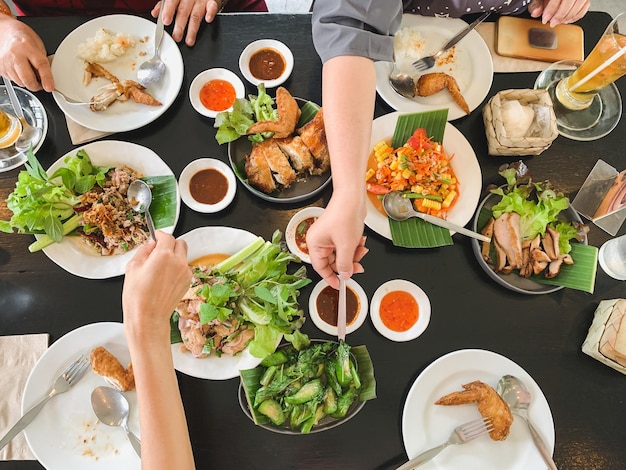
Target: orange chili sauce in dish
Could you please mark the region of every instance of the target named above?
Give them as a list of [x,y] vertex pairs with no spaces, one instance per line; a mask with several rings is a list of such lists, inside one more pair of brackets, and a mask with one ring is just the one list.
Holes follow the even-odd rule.
[[404,291],[391,291],[384,296],[381,301],[379,311],[381,320],[385,326],[391,330],[398,332],[403,332],[409,330],[417,322],[419,315],[419,307],[417,302],[413,296],[409,293]]
[[[319,294],[316,300],[316,308],[321,319],[326,323],[332,326],[337,326],[338,316],[338,303],[339,291],[330,286],[326,286]],[[354,322],[360,309],[360,304],[359,299],[355,292],[348,286],[346,286],[346,326]]]
[[204,107],[212,111],[223,111],[228,109],[234,104],[236,97],[236,91],[233,85],[229,81],[221,79],[213,79],[203,85],[199,93],[200,101]]
[[286,68],[286,63],[281,53],[272,48],[264,48],[252,54],[249,64],[250,73],[256,78],[260,80],[274,80],[280,77]]
[[228,181],[225,175],[217,169],[211,168],[198,171],[192,176],[189,183],[189,190],[192,197],[197,201],[204,204],[215,204],[219,202],[226,196],[228,189]]
[[212,266],[230,257],[230,255],[221,253],[211,253],[213,254],[208,254],[201,257],[195,259],[189,263],[192,266]]
[[295,231],[295,241],[297,248],[304,253],[309,254],[308,250],[308,246],[306,240],[306,235],[308,231],[312,224],[316,221],[317,217],[308,217],[299,223]]

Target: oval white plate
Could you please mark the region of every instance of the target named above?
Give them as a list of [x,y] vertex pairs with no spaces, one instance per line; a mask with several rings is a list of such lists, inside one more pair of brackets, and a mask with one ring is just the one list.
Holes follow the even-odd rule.
[[[44,407],[37,417],[24,431],[29,445],[39,462],[48,470],[108,470],[112,468],[123,470],[140,470],[141,463],[121,427],[109,427],[99,422],[92,409],[90,399],[92,390],[98,386],[108,385],[103,378],[88,369],[85,374],[69,391],[54,398]],[[54,342],[38,361],[30,374],[25,386],[22,402],[22,413],[28,410],[45,395],[56,378],[67,366],[81,354],[89,355],[96,346],[104,346],[126,367],[131,360],[122,323],[104,322],[85,325],[68,333]],[[136,391],[123,392],[130,405],[129,427],[139,436],[139,414]]]
[[[323,289],[329,285],[323,278],[314,288],[309,298],[309,315],[318,329],[332,336],[337,336],[338,330],[336,326],[332,326],[321,319],[317,310],[316,303],[317,298]],[[351,278],[346,281],[346,287],[350,287],[354,293],[358,296],[359,302],[359,310],[355,318],[352,323],[346,325],[346,334],[349,334],[357,330],[364,322],[368,312],[368,301],[366,293],[358,283]]]
[[[251,355],[247,348],[237,355],[233,356],[224,354],[220,358],[214,355],[204,358],[195,358],[189,351],[181,352],[181,343],[172,344],[172,351],[174,366],[177,370],[193,377],[214,380],[225,380],[239,376],[239,370],[255,368],[262,360]],[[189,262],[211,253],[234,254],[256,240],[257,236],[247,231],[228,227],[203,227],[191,231],[179,237],[187,242],[188,248],[187,258]],[[282,338],[281,336],[278,341],[277,346]]]
[[[256,86],[261,83],[265,84],[266,89],[277,87],[286,81],[293,71],[294,61],[293,55],[290,49],[283,43],[279,41],[271,39],[262,39],[250,43],[242,52],[239,59],[239,64],[240,70],[244,77],[252,84]],[[285,69],[279,78],[273,80],[259,80],[252,75],[249,69],[249,62],[252,55],[256,52],[265,48],[271,48],[276,50],[281,53],[285,61]]]
[[[100,28],[105,28],[114,33],[132,34],[136,40],[136,46],[122,57],[103,66],[121,80],[129,79],[136,80],[136,73],[138,66],[153,55],[154,22],[140,17],[120,14],[103,16],[84,23],[69,34],[61,43],[55,53],[51,67],[57,89],[72,98],[87,102],[96,94],[99,87],[111,83],[104,79],[95,79],[87,86],[83,86],[84,61],[76,57],[77,45],[94,36]],[[166,31],[161,46],[161,57],[166,65],[166,72],[161,80],[148,86],[147,91],[163,104],[159,106],[148,106],[129,101],[122,103],[114,103],[104,111],[92,112],[88,106],[78,106],[70,105],[53,93],[53,97],[63,112],[73,120],[87,128],[103,132],[123,132],[139,128],[157,119],[169,108],[177,97],[182,85],[184,67],[179,47]],[[149,38],[147,42],[138,42],[143,37]]]
[[[192,82],[189,89],[189,98],[192,105],[196,111],[200,114],[210,118],[215,118],[220,111],[210,110],[203,105],[200,100],[200,92],[203,86],[208,82],[212,80],[219,79],[227,81],[232,84],[235,89],[236,94],[236,98],[244,98],[245,94],[245,88],[243,83],[240,78],[228,69],[220,68],[213,68],[202,72],[197,75]],[[223,111],[232,111],[232,106]]]
[[[422,334],[429,324],[431,313],[431,305],[428,296],[421,288],[409,281],[399,279],[395,280],[391,280],[383,284],[377,289],[372,298],[370,310],[370,315],[375,328],[385,337],[393,341],[399,342],[408,341],[416,338]],[[415,299],[418,304],[418,320],[411,328],[404,332],[400,332],[389,329],[382,321],[380,314],[380,304],[384,296],[388,293],[395,291],[403,291],[407,292]]]
[[[179,180],[179,189],[184,203],[190,208],[198,212],[207,213],[213,213],[218,212],[226,208],[233,200],[236,193],[236,181],[234,173],[228,165],[219,160],[211,158],[202,158],[193,161],[186,166],[181,173]],[[189,189],[190,180],[197,172],[211,168],[216,170],[223,174],[226,178],[228,183],[227,193],[223,199],[215,204],[207,204],[196,201],[192,196]]]
[[[546,441],[551,453],[554,448],[554,425],[549,405],[539,386],[527,372],[510,359],[493,352],[475,349],[453,351],[441,357],[425,368],[412,385],[405,402],[402,417],[402,432],[405,449],[410,459],[426,449],[436,446],[446,441],[450,433],[456,426],[480,417],[476,406],[444,406],[434,405],[435,401],[445,394],[461,390],[463,385],[478,379],[495,388],[500,377],[507,374],[515,375],[526,384],[533,399],[529,412],[530,419]],[[525,422],[517,417],[513,423],[509,435],[505,441],[493,442],[487,435],[440,454],[433,460],[424,465],[423,469],[456,470],[524,470],[545,468],[545,464],[531,439]]]
[[[474,30],[455,46],[455,59],[452,63],[431,68],[425,73],[444,72],[454,77],[471,111],[480,105],[489,92],[493,78],[493,64],[489,49],[479,33]],[[449,108],[448,121],[466,116],[465,112],[453,101],[449,93],[445,89],[438,93],[428,97],[405,98],[395,92],[389,83],[388,78],[392,68],[392,63],[379,61],[375,63],[376,73],[376,86],[379,94],[394,110],[406,112],[417,112]],[[424,56],[435,52],[456,33],[467,26],[466,22],[457,18],[441,18],[409,14],[404,14],[399,28],[410,27],[419,31],[425,43]],[[411,70],[410,63],[401,65],[403,69],[415,78],[422,74]]]
[[[482,177],[480,167],[476,156],[470,144],[460,131],[451,124],[447,122],[443,141],[444,149],[449,156],[454,155],[451,165],[459,181],[460,189],[459,199],[453,208],[448,213],[448,220],[463,227],[470,221],[479,201],[482,185]],[[401,113],[395,112],[379,117],[372,122],[371,148],[382,140],[389,140],[393,135],[398,117]],[[366,202],[367,213],[365,220],[365,224],[377,233],[391,240],[391,235],[388,218],[378,211],[367,197]]]
[[[54,262],[66,271],[78,276],[90,279],[104,279],[124,274],[126,265],[134,255],[136,250],[132,250],[121,255],[101,256],[91,252],[84,242],[75,237],[66,237],[59,243],[55,243],[43,249],[44,253]],[[47,171],[48,175],[65,165],[64,160],[67,156],[74,156],[78,150],[82,149],[86,151],[93,164],[103,166],[117,166],[126,165],[146,176],[174,175],[167,165],[158,155],[148,148],[133,143],[118,141],[97,141],[72,150],[57,160]],[[180,194],[177,189],[176,198],[176,213],[174,225],[160,229],[167,233],[173,233],[180,214]],[[43,235],[34,235],[38,240]]]
[[296,231],[300,223],[310,217],[320,217],[324,211],[324,208],[318,207],[307,207],[296,213],[290,220],[285,231],[285,237],[287,245],[290,251],[301,259],[302,261],[310,264],[311,260],[309,254],[302,251],[296,243]]

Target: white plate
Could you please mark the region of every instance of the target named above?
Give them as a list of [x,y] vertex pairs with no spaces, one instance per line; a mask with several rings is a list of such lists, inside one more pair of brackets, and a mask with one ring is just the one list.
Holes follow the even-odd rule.
[[[262,39],[250,43],[242,52],[239,59],[239,63],[240,71],[251,84],[257,86],[261,83],[264,83],[266,89],[274,88],[284,83],[290,76],[293,70],[294,64],[294,58],[290,49],[282,42],[272,39]],[[277,79],[271,80],[262,80],[258,79],[251,74],[249,67],[250,58],[256,52],[266,48],[270,48],[279,52],[282,56],[285,62],[285,68],[283,72]]]
[[[251,355],[247,348],[237,355],[233,356],[224,354],[220,358],[214,355],[204,358],[195,358],[189,351],[181,352],[181,343],[172,344],[172,351],[175,369],[193,377],[214,380],[225,380],[239,376],[239,370],[255,368],[262,360]],[[188,254],[187,258],[189,262],[211,253],[234,254],[256,240],[257,236],[247,231],[228,227],[203,227],[191,231],[179,237],[187,242],[188,248]]]
[[[451,124],[447,122],[443,141],[444,149],[449,156],[455,155],[451,161],[451,165],[458,179],[460,195],[458,201],[448,213],[447,220],[463,227],[470,221],[479,201],[482,185],[482,177],[480,167],[473,149],[463,134]],[[401,113],[395,112],[377,118],[373,122],[370,148],[382,140],[388,140],[392,138],[398,117]],[[367,213],[364,223],[377,233],[391,240],[391,233],[388,218],[378,211],[367,197],[366,203]]]
[[[96,94],[99,87],[111,83],[104,79],[95,79],[87,86],[82,85],[84,61],[76,56],[77,46],[86,40],[93,37],[100,28],[106,28],[112,33],[132,34],[136,42],[136,46],[114,61],[102,65],[121,80],[128,79],[136,80],[136,72],[139,65],[152,56],[154,49],[153,41],[155,29],[155,23],[146,19],[129,15],[109,15],[93,19],[83,24],[70,33],[61,43],[56,51],[52,64],[52,71],[57,89],[72,98],[87,102]],[[167,110],[177,97],[182,85],[183,75],[183,62],[178,46],[166,31],[162,38],[161,57],[166,66],[166,72],[161,80],[148,86],[146,90],[163,104],[159,106],[151,106],[139,104],[131,101],[115,103],[102,112],[92,112],[88,106],[76,106],[67,104],[64,100],[53,95],[58,105],[65,114],[78,123],[88,128],[103,132],[123,132],[139,128],[155,120]],[[143,37],[149,40],[139,42]]]
[[[382,335],[391,340],[399,342],[408,341],[416,338],[422,334],[429,324],[431,313],[431,305],[428,296],[421,288],[409,281],[399,279],[395,280],[391,280],[383,284],[377,289],[372,298],[370,310],[370,316],[375,327]],[[410,294],[414,298],[418,305],[418,320],[412,327],[405,331],[401,332],[389,329],[383,322],[380,316],[380,303],[385,295],[394,291],[404,291]]]
[[[500,377],[507,374],[515,375],[526,384],[533,399],[529,411],[529,417],[553,453],[555,436],[552,415],[546,399],[538,385],[526,371],[509,359],[494,352],[474,349],[453,351],[441,357],[428,366],[416,379],[407,396],[402,417],[402,431],[405,449],[410,459],[417,456],[420,452],[445,442],[451,432],[456,426],[480,417],[477,407],[472,405],[454,406],[441,406],[433,403],[444,394],[462,390],[462,385],[478,379],[495,388]],[[524,470],[545,468],[545,464],[534,444],[525,422],[520,418],[515,417],[509,435],[505,441],[496,442],[485,436],[441,453],[433,460],[423,465],[422,469],[506,470]]]
[[[211,110],[205,107],[200,100],[200,92],[205,84],[212,80],[224,80],[232,84],[235,89],[236,98],[244,98],[245,94],[245,88],[243,83],[240,78],[228,69],[220,68],[213,68],[199,73],[193,80],[189,89],[189,98],[192,105],[196,111],[200,114],[210,118],[215,118],[220,111]],[[233,110],[232,106],[222,111],[228,112]]]
[[[229,166],[220,160],[209,158],[203,158],[192,161],[184,168],[179,179],[179,189],[183,200],[186,205],[193,210],[203,213],[213,213],[218,212],[226,208],[233,200],[236,193],[236,181],[234,173]],[[207,204],[198,202],[192,197],[189,187],[191,178],[198,172],[207,169],[214,169],[222,173],[227,180],[228,187],[226,194],[223,199],[214,204]]]
[[311,206],[303,209],[296,213],[290,220],[285,231],[285,237],[287,245],[290,251],[304,262],[311,264],[310,255],[302,251],[298,246],[296,242],[296,231],[300,223],[311,217],[319,218],[324,213],[324,208]]
[[[43,249],[44,253],[54,262],[61,267],[74,275],[90,279],[103,279],[122,275],[128,262],[134,256],[135,250],[119,255],[101,256],[91,252],[85,243],[77,237],[66,236],[60,243],[55,243]],[[97,141],[72,150],[57,160],[46,172],[50,175],[59,168],[64,166],[64,159],[68,156],[74,156],[78,150],[85,149],[93,164],[103,166],[117,166],[126,165],[146,176],[155,176],[174,175],[167,165],[158,155],[148,148],[133,143],[118,141]],[[180,213],[180,193],[177,189],[176,200],[176,213],[174,225],[160,229],[171,234],[174,229]],[[38,240],[43,235],[34,235]]]
[[[26,438],[31,449],[41,464],[48,470],[108,470],[112,468],[123,470],[139,470],[142,464],[130,444],[122,428],[107,426],[99,422],[92,409],[90,399],[92,390],[98,386],[108,385],[103,378],[88,369],[83,377],[67,392],[52,399],[25,430]],[[37,362],[26,383],[22,401],[22,413],[28,410],[45,395],[58,375],[81,353],[87,355],[97,346],[105,346],[125,367],[131,361],[122,323],[106,322],[86,325],[70,332],[53,343]],[[136,391],[123,393],[130,403],[129,428],[139,436],[139,417]]]
[[[453,62],[442,66],[436,66],[424,72],[417,72],[411,68],[411,62],[420,57],[413,57],[409,61],[398,64],[401,70],[408,73],[416,79],[423,73],[444,72],[454,77],[471,111],[477,108],[485,98],[490,90],[493,77],[493,64],[489,49],[478,32],[473,29],[456,47]],[[397,111],[415,112],[449,108],[448,119],[453,120],[466,116],[465,112],[453,101],[447,89],[428,97],[405,98],[395,92],[387,80],[392,69],[392,63],[379,61],[375,64],[377,80],[377,91],[384,101]],[[424,41],[423,56],[429,55],[435,52],[456,33],[468,24],[462,20],[454,18],[441,18],[404,14],[400,28],[409,27],[419,31]]]
[[[338,331],[337,326],[330,325],[323,320],[320,316],[316,306],[317,298],[323,289],[327,287],[328,284],[323,278],[314,288],[309,298],[309,315],[318,329],[332,336],[338,336]],[[348,287],[357,295],[359,302],[359,310],[352,322],[346,325],[346,334],[349,334],[357,330],[364,322],[368,313],[368,301],[366,293],[363,289],[357,282],[351,278],[346,281],[346,287]]]

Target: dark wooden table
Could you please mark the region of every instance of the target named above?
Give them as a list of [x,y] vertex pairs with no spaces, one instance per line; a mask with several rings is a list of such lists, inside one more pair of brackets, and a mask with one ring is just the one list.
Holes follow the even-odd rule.
[[[369,253],[364,260],[366,273],[356,278],[370,298],[378,286],[391,278],[410,278],[429,294],[433,313],[429,327],[419,339],[406,343],[393,343],[380,336],[369,321],[349,337],[350,344],[366,344],[374,361],[379,397],[368,404],[354,419],[333,430],[308,436],[283,436],[255,427],[241,411],[237,398],[238,380],[206,381],[178,374],[198,468],[301,469],[353,468],[357,469],[388,468],[405,459],[401,428],[402,410],[408,389],[423,369],[440,356],[459,349],[478,348],[493,351],[512,359],[530,373],[541,387],[552,409],[556,432],[555,460],[561,469],[626,469],[626,447],[624,443],[626,377],[583,354],[580,349],[599,301],[626,296],[626,284],[611,279],[599,269],[594,295],[566,289],[549,295],[529,296],[516,294],[494,283],[477,264],[468,238],[454,236],[454,247],[412,251],[393,247],[390,242],[367,229]],[[321,102],[320,62],[312,46],[309,15],[221,16],[215,23],[203,28],[195,48],[181,46],[185,67],[184,85],[172,107],[156,121],[138,130],[110,137],[151,147],[167,162],[177,177],[190,160],[207,155],[227,161],[227,148],[216,145],[212,120],[199,116],[191,106],[186,93],[193,77],[203,69],[218,66],[238,71],[238,54],[250,41],[271,36],[288,44],[295,56],[295,70],[286,85],[294,95]],[[27,248],[33,237],[0,234],[0,335],[48,332],[52,342],[76,328],[92,322],[121,321],[120,296],[123,279],[87,280],[66,273],[41,253],[30,254]],[[537,179],[549,179],[568,192],[576,191],[599,158],[623,170],[626,124],[623,120],[611,134],[596,142],[577,142],[559,137],[543,155],[524,159]],[[273,205],[253,196],[240,185],[234,204],[220,214],[202,215],[183,207],[175,235],[206,225],[241,227],[268,239],[276,228],[283,230],[293,213],[307,205],[325,206],[331,193],[330,187],[317,198],[295,205]],[[477,111],[454,123],[472,144],[482,169],[483,184],[499,183],[498,166],[516,159],[488,156],[481,113]],[[50,129],[38,156],[45,168],[72,148],[63,116],[49,94],[37,93],[49,113]],[[42,37],[51,54],[67,34],[86,20],[76,17],[47,19],[35,18],[26,20]],[[579,21],[585,30],[586,52],[590,51],[610,19],[607,14],[595,12]],[[532,87],[536,73],[496,74],[489,96],[502,89]],[[18,170],[0,174],[0,199],[4,201],[14,185]],[[41,469],[37,462],[1,462],[1,469]],[[610,237],[592,225],[588,240],[597,247]],[[312,337],[331,339],[307,322],[303,330]],[[393,111],[379,99],[376,115]],[[302,290],[302,306],[306,306],[312,285]],[[626,80],[617,81],[622,93],[626,96]],[[0,217],[8,218],[6,207],[0,204]],[[310,269],[310,276],[315,283],[320,277]]]

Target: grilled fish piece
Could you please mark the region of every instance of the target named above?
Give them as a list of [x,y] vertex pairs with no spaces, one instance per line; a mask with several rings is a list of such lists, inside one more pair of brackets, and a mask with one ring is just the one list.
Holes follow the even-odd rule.
[[299,173],[311,172],[315,165],[314,159],[310,151],[299,136],[294,136],[275,140],[281,150],[288,156],[292,166]]
[[306,146],[308,147],[315,160],[315,167],[309,171],[313,175],[318,175],[324,173],[330,169],[330,158],[327,145],[323,117],[323,111],[321,108],[313,119],[297,130],[297,132]]

